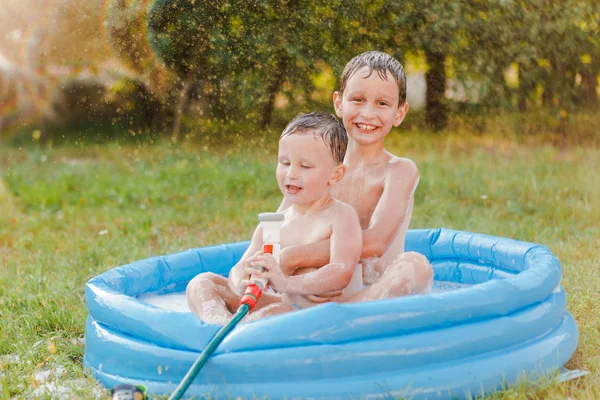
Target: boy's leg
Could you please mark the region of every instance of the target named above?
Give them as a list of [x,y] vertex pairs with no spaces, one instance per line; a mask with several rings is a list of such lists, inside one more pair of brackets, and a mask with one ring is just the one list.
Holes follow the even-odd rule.
[[273,303],[264,307],[259,310],[254,311],[244,318],[243,322],[251,322],[258,319],[270,316],[281,314],[298,310],[297,308],[289,304],[283,303]]
[[408,295],[430,293],[433,281],[433,270],[427,258],[419,253],[413,252],[402,253],[384,272],[376,282],[342,302],[354,302],[371,301]]
[[229,290],[227,278],[213,273],[208,272],[200,274],[193,278],[188,284],[186,290],[186,296],[189,308],[198,318],[207,323],[214,324],[224,324],[231,318],[232,314],[230,310],[235,302],[239,301],[239,297]]
[[[186,289],[186,295],[189,308],[198,318],[207,323],[214,324],[224,324],[228,322],[239,306],[240,297],[238,296],[229,289],[227,278],[217,274],[209,272],[198,275],[189,282]],[[257,310],[272,304],[281,302],[280,296],[273,293],[264,293],[254,309]]]

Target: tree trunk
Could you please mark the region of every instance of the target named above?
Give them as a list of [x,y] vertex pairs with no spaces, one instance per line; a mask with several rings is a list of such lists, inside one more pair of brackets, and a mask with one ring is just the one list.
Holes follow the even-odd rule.
[[448,120],[447,109],[444,98],[446,88],[445,55],[444,53],[426,50],[425,53],[426,59],[429,69],[426,75],[426,123],[433,129],[437,131],[443,129],[446,125]]
[[518,108],[519,112],[523,112],[527,111],[528,105],[528,101],[529,95],[532,89],[528,75],[523,64],[518,64],[519,85],[517,95]]
[[188,98],[188,94],[193,81],[193,74],[190,73],[186,78],[180,91],[177,106],[175,112],[175,117],[173,127],[172,135],[171,139],[177,143],[180,139],[181,123],[186,103]]
[[288,56],[283,50],[278,56],[277,65],[273,75],[273,78],[266,90],[266,94],[267,100],[263,108],[261,115],[261,127],[264,128],[271,124],[274,107],[275,98],[285,79],[289,61]]
[[582,78],[581,83],[580,95],[576,102],[585,107],[597,105],[598,103],[598,95],[596,89],[598,85],[598,82],[596,74],[592,68],[588,67],[581,71]]
[[554,52],[551,52],[548,57],[550,64],[550,69],[545,77],[544,90],[542,97],[544,106],[550,107],[559,106],[560,101],[569,101],[569,99],[562,97],[566,94],[561,88],[562,81],[565,78],[558,58]]

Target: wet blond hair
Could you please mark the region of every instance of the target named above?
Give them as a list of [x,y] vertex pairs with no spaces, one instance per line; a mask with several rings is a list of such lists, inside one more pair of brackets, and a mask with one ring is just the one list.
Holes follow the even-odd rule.
[[300,114],[290,121],[281,134],[280,138],[296,133],[311,132],[322,139],[326,145],[330,150],[332,157],[336,164],[342,164],[346,151],[348,140],[345,128],[339,120],[334,115],[324,112],[310,112],[312,113]]
[[342,74],[339,89],[340,94],[343,94],[348,81],[356,72],[364,67],[369,67],[369,73],[368,78],[375,70],[382,80],[387,80],[387,72],[391,73],[399,88],[399,106],[404,104],[406,100],[406,75],[403,66],[393,57],[385,53],[378,51],[369,51],[358,55],[347,63]]

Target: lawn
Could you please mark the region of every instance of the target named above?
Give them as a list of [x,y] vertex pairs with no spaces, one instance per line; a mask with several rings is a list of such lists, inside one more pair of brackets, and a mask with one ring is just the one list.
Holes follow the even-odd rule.
[[[0,144],[0,364],[1,398],[66,398],[69,391],[82,398],[99,398],[107,395],[82,369],[84,323],[86,315],[83,289],[88,279],[110,268],[139,259],[194,247],[249,239],[259,212],[275,210],[280,198],[274,177],[276,140],[238,138],[233,146],[193,143],[178,145],[160,141],[150,146],[146,143],[47,146],[36,143]],[[566,367],[591,371],[586,377],[564,383],[552,380],[539,383],[527,382],[490,397],[503,399],[524,398],[600,398],[600,199],[600,149],[599,145],[552,144],[547,140],[515,140],[506,135],[447,133],[436,135],[412,129],[392,133],[387,142],[391,152],[414,159],[422,173],[411,228],[443,227],[478,232],[544,244],[561,260],[569,310],[578,323],[581,335],[578,350]]]

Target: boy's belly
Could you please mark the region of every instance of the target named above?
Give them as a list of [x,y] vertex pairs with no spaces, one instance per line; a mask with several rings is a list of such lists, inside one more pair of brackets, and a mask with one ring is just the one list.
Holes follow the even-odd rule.
[[[350,282],[347,287],[343,290],[343,294],[336,301],[343,301],[363,289],[363,278],[362,265],[358,264],[355,268],[353,275]],[[312,307],[321,304],[323,303],[313,303],[301,295],[291,294],[282,294],[282,303],[290,304],[300,309]]]

